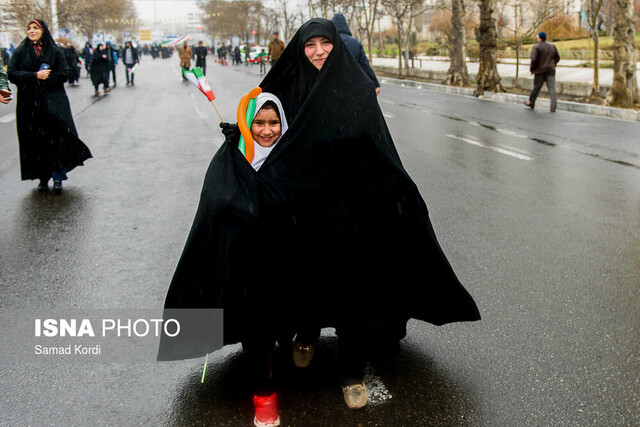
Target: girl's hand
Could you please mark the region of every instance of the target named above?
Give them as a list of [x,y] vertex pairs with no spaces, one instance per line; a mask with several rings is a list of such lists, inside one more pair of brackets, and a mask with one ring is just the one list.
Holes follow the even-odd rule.
[[45,70],[42,70],[38,71],[36,75],[38,80],[45,80],[49,77],[51,70],[49,69]]

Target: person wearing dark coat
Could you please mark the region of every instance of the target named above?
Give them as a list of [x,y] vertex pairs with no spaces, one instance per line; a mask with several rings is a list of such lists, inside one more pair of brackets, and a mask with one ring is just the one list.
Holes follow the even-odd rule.
[[109,80],[110,64],[108,58],[108,53],[103,44],[99,43],[93,51],[90,70],[92,82],[94,86],[96,96],[100,96],[99,87],[101,83],[103,86],[104,94],[110,93],[109,84]]
[[131,69],[137,64],[139,64],[139,60],[138,51],[133,45],[131,41],[127,41],[122,51],[122,59],[125,66],[126,77],[127,81],[126,85],[134,85],[134,79],[135,73],[131,73]]
[[206,57],[208,53],[206,47],[204,46],[202,41],[199,41],[197,47],[192,50],[194,54],[196,59],[196,67],[201,67],[204,76],[206,76]]
[[[259,332],[267,341],[282,336],[285,344],[294,331],[310,327],[335,327],[339,338],[338,368],[347,406],[356,407],[351,391],[355,391],[357,404],[366,404],[367,393],[362,380],[364,361],[379,356],[385,347],[398,347],[398,341],[406,335],[406,322],[412,318],[438,325],[454,322],[480,320],[480,313],[473,299],[460,282],[436,238],[424,199],[402,164],[376,98],[373,84],[351,56],[331,21],[317,17],[303,24],[259,86],[279,99],[289,127],[257,172],[238,148],[238,137],[233,125],[223,124],[227,137],[212,160],[204,180],[200,201],[187,241],[167,293],[165,308],[224,308],[224,344],[242,341]],[[200,357],[216,348],[209,340],[182,341],[161,337],[158,360]],[[210,332],[203,326],[203,337]]]
[[349,51],[373,83],[375,88],[376,94],[379,94],[380,90],[380,84],[377,79],[376,75],[369,62],[368,58],[360,41],[354,37],[353,37],[343,14],[338,13],[333,16],[332,20],[340,34],[342,40]]
[[64,89],[64,83],[68,78],[69,70],[62,51],[55,43],[46,24],[41,20],[31,20],[27,28],[27,36],[18,47],[11,59],[8,69],[9,80],[18,87],[18,97],[16,109],[17,129],[20,148],[21,174],[22,180],[40,179],[39,191],[48,191],[48,180],[53,179],[53,190],[57,193],[62,192],[62,181],[67,179],[67,174],[77,166],[83,165],[84,161],[92,157],[89,149],[78,137],[67,96]]
[[558,51],[554,44],[546,41],[547,36],[545,32],[541,32],[536,35],[537,43],[533,46],[530,56],[530,71],[534,76],[534,85],[528,101],[525,101],[525,105],[531,109],[534,109],[536,100],[543,85],[546,83],[550,99],[550,111],[555,113],[557,105],[557,98],[555,86],[555,68],[560,59]]
[[69,67],[69,84],[73,86],[77,82],[79,81],[80,73],[80,68],[78,65],[79,58],[77,53],[73,45],[69,42],[63,50],[65,57]]
[[[105,50],[107,53],[107,58],[109,62],[109,72],[108,76],[111,75],[113,79],[113,83],[112,87],[117,87],[116,74],[116,67],[118,59],[118,56],[116,51],[112,45],[108,40],[105,44]],[[108,87],[110,85],[109,80],[107,80]]]
[[86,42],[84,48],[82,52],[82,56],[84,60],[85,66],[85,68],[87,72],[87,77],[91,76],[90,75],[90,65],[92,58],[93,50],[92,45],[88,42]]

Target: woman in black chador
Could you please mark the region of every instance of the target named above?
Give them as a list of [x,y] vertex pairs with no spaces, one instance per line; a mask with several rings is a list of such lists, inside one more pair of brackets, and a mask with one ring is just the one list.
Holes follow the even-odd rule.
[[108,57],[108,53],[103,43],[99,43],[96,47],[93,52],[90,68],[91,79],[95,90],[95,96],[100,96],[99,88],[102,83],[105,95],[110,92],[109,85],[109,81],[110,65]]
[[[237,138],[230,125],[223,126],[227,139],[214,157],[205,178],[198,211],[164,303],[166,308],[224,307],[224,343],[237,342],[258,333],[267,340],[298,332],[292,354],[297,366],[306,366],[321,327],[335,326],[339,341],[338,369],[347,405],[355,409],[367,403],[367,392],[362,380],[365,361],[397,345],[406,334],[407,319],[416,318],[436,325],[481,319],[476,304],[457,278],[435,236],[424,200],[403,166],[381,112],[372,82],[346,49],[331,20],[316,18],[304,23],[260,85],[263,91],[274,94],[281,102],[289,127],[258,171],[254,170],[238,149]],[[201,356],[210,349],[206,344],[177,347],[169,340],[162,340],[158,359],[167,360]]]
[[84,161],[92,157],[90,151],[78,137],[67,96],[64,89],[64,82],[69,78],[69,68],[62,51],[55,43],[46,24],[40,20],[31,20],[27,28],[27,36],[18,47],[11,59],[8,69],[9,80],[18,87],[18,97],[16,110],[18,139],[20,146],[21,174],[23,180],[32,179],[40,179],[39,191],[47,191],[49,179],[53,179],[53,190],[58,193],[62,191],[62,181],[67,179],[67,173],[77,166],[82,165]]

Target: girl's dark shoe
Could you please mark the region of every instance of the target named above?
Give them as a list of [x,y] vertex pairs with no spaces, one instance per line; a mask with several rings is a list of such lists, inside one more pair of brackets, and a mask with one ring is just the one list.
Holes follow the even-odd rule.
[[54,180],[53,187],[53,191],[57,194],[63,193],[62,192],[62,181],[60,180]]
[[40,180],[40,182],[38,186],[38,191],[42,192],[47,191],[48,191],[48,180]]

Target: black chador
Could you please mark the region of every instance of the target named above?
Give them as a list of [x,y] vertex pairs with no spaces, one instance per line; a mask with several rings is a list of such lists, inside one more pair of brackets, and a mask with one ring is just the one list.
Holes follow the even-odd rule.
[[[16,108],[17,128],[20,150],[21,172],[22,180],[50,178],[52,172],[67,173],[91,157],[90,151],[78,137],[67,96],[64,89],[64,83],[69,77],[69,67],[62,51],[55,43],[46,24],[40,20],[35,20],[44,31],[39,43],[32,43],[27,37],[22,41],[11,58],[8,69],[9,80],[18,86],[18,100]],[[52,70],[47,80],[37,80],[36,74],[44,64]]]
[[[167,295],[165,308],[224,307],[225,343],[239,342],[249,330],[258,327],[272,333],[297,327],[298,318],[312,316],[319,326],[332,326],[349,316],[361,316],[363,326],[377,324],[377,333],[396,340],[406,335],[406,322],[411,317],[439,325],[452,322],[480,320],[480,314],[472,298],[459,281],[435,237],[425,202],[402,164],[377,101],[373,85],[345,47],[331,21],[314,18],[303,25],[261,83],[262,91],[274,93],[282,102],[290,126],[257,173],[245,159],[234,141],[227,140],[215,155],[206,174],[197,214]],[[334,46],[321,70],[316,69],[304,54],[304,42],[315,35],[329,38]],[[165,341],[159,359],[203,356],[206,346],[192,346],[192,354],[173,352]],[[259,325],[247,319],[265,319]]]

